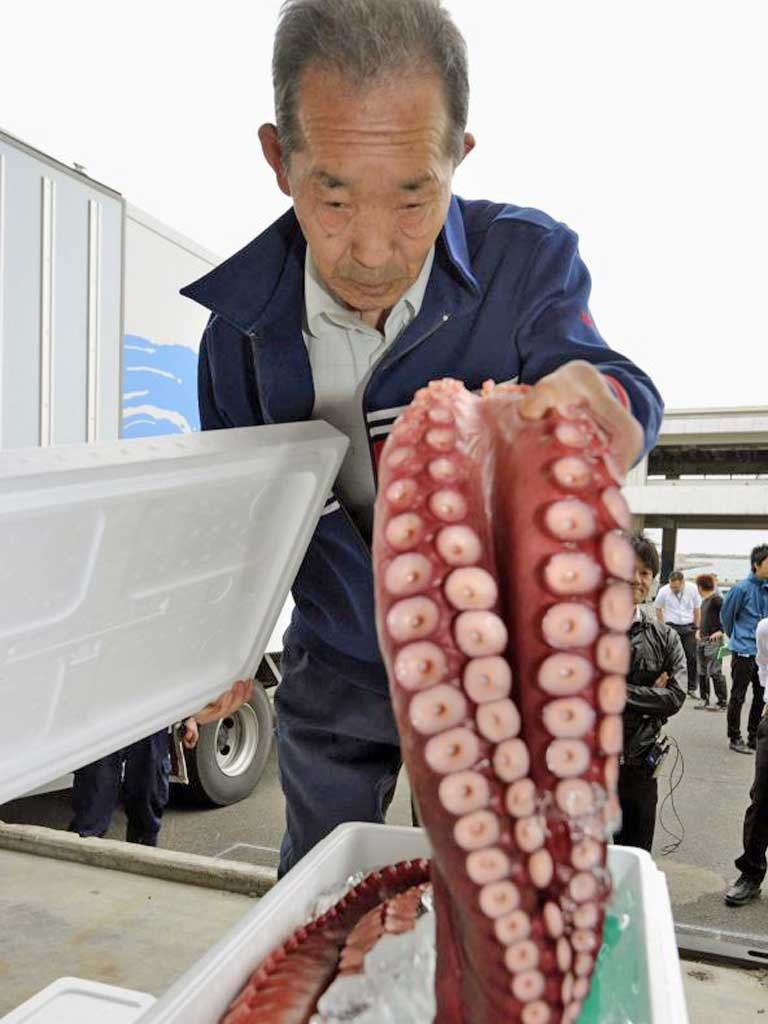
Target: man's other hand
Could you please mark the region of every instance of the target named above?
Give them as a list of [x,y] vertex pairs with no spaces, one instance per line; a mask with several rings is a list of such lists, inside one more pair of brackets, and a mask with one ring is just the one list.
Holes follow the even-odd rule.
[[525,418],[540,419],[552,407],[565,416],[574,416],[579,407],[588,408],[597,425],[607,434],[609,451],[606,462],[616,478],[622,480],[642,450],[643,434],[641,426],[616,398],[604,376],[593,365],[581,360],[576,360],[565,364],[536,383],[521,402],[520,411]]
[[657,678],[653,684],[653,688],[666,688],[669,680],[669,674],[665,671],[660,674]]
[[186,749],[191,750],[195,748],[199,740],[199,734],[198,725],[195,717],[188,717],[182,724],[182,732],[181,736],[183,745]]
[[213,701],[207,704],[198,712],[194,716],[198,725],[204,725],[224,718],[236,711],[252,698],[254,684],[252,680],[240,680]]

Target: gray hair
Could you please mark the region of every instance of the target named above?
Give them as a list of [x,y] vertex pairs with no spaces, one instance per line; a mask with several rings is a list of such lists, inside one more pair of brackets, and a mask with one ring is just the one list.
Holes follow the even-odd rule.
[[310,66],[336,71],[357,85],[370,85],[404,71],[423,73],[431,66],[443,82],[450,121],[448,152],[457,164],[463,155],[463,137],[467,119],[469,92],[466,45],[464,39],[439,0],[284,0],[275,39],[272,68],[277,128],[286,166],[292,152],[299,150],[303,143],[297,117],[298,92],[303,72]]

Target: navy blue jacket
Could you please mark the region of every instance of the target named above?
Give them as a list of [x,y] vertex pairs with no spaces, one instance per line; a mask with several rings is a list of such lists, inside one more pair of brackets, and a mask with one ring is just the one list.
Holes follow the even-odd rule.
[[734,585],[726,595],[721,611],[721,621],[723,629],[728,636],[730,649],[737,654],[756,656],[756,646],[756,630],[758,622],[762,619],[768,617],[768,580],[760,580],[753,571],[748,576]]
[[[576,234],[539,211],[454,197],[436,247],[435,259],[420,313],[397,339],[373,373],[365,391],[361,415],[367,420],[373,467],[392,424],[417,389],[433,379],[448,376],[461,379],[469,389],[477,389],[488,379],[532,384],[567,361],[582,359],[594,364],[624,387],[633,413],[645,430],[645,451],[655,443],[664,406],[650,379],[629,360],[608,347],[597,331],[588,309],[590,277],[578,254]],[[302,334],[305,240],[291,209],[245,248],[181,292],[212,311],[200,348],[198,385],[202,429],[214,429],[306,420],[312,417],[314,394],[310,364]],[[375,632],[370,549],[344,507],[333,494],[327,504],[292,589],[296,607],[289,633],[337,673],[379,692],[387,687]]]

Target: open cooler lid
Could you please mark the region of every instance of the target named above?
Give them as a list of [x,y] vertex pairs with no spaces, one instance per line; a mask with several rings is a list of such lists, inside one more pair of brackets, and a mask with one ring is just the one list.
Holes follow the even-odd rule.
[[0,804],[193,713],[236,680],[253,675],[328,496],[348,443],[340,433],[321,421],[128,441],[0,452]]

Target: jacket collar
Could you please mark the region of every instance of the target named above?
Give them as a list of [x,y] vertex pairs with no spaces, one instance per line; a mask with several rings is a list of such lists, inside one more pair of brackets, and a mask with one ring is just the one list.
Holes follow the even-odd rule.
[[[254,240],[206,275],[182,289],[181,294],[197,302],[221,317],[246,334],[260,333],[273,324],[300,323],[302,310],[296,308],[297,287],[303,290],[303,278],[306,243],[292,207]],[[479,297],[480,288],[472,272],[460,201],[452,195],[447,217],[436,246],[435,267],[442,266],[459,285],[463,293],[454,304],[458,307],[474,305]]]

